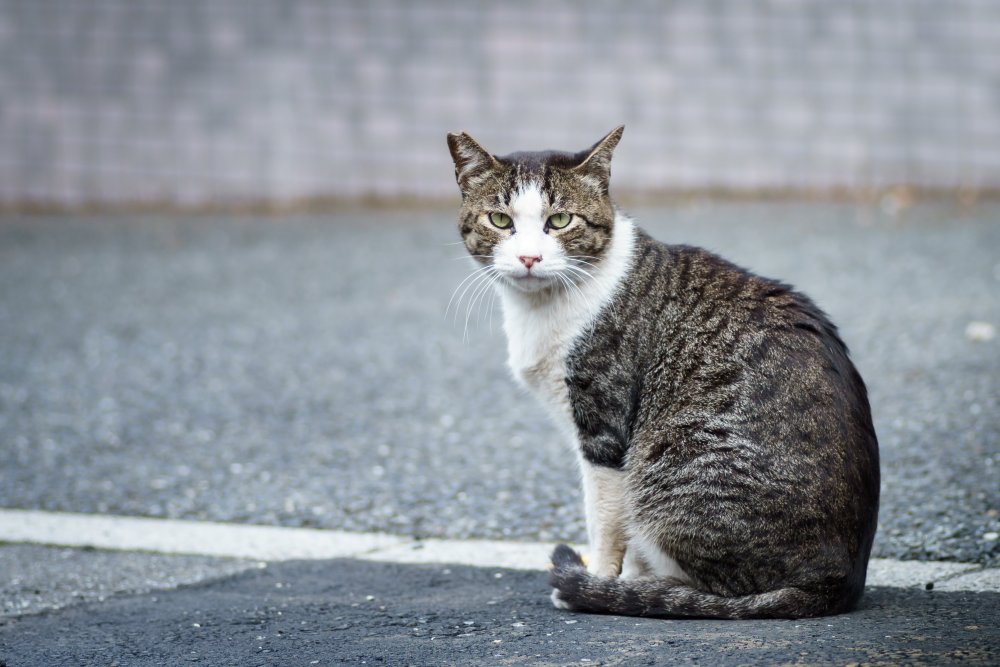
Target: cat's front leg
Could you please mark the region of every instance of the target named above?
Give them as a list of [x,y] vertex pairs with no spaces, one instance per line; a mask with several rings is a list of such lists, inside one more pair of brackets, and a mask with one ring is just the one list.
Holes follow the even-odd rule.
[[589,560],[587,566],[589,572],[597,576],[618,577],[621,572],[626,548],[624,482],[625,475],[622,471],[607,467],[594,465],[581,458],[581,466],[586,520],[589,543]]

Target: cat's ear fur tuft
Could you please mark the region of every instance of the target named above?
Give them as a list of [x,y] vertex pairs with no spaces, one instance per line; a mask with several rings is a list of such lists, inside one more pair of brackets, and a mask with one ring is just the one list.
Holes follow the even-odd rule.
[[497,165],[497,159],[492,155],[467,133],[449,133],[447,137],[448,145],[455,164],[455,176],[460,189],[464,193],[484,175]]
[[624,132],[624,125],[615,128],[588,150],[583,152],[585,156],[581,162],[572,170],[583,175],[595,178],[606,192],[610,178],[610,165],[613,152]]

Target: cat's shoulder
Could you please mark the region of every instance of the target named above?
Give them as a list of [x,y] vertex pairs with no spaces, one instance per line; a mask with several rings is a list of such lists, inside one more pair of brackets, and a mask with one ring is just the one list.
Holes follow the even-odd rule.
[[760,289],[773,295],[795,292],[792,287],[779,281],[764,277],[708,249],[693,245],[668,243],[657,239],[643,229],[636,227],[636,256],[635,269],[637,274],[645,273],[667,278],[678,287],[707,284],[719,287],[730,284]]
[[837,329],[812,299],[786,282],[761,275],[709,249],[687,244],[672,244],[658,240],[644,230],[636,228],[636,259],[633,278],[637,282],[645,284],[644,291],[666,290],[678,295],[687,295],[703,302],[710,302],[734,315],[742,310],[748,318],[795,325],[801,327],[807,322],[824,334],[837,338]]

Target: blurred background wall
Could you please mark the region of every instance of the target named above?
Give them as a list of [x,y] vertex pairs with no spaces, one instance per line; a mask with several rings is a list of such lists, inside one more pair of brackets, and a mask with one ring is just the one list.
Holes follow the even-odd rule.
[[449,130],[469,130],[495,153],[534,148],[584,148],[620,122],[627,126],[614,174],[619,191],[732,190],[741,192],[863,190],[901,184],[938,190],[1000,188],[1000,3],[996,0],[686,0],[613,3],[599,0],[454,2],[399,0],[326,2],[319,0],[0,0],[0,206],[156,203],[181,206],[370,197],[455,197],[455,185],[443,135]]

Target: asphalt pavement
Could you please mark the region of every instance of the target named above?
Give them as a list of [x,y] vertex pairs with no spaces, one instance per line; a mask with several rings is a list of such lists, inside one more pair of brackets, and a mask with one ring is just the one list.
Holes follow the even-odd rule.
[[[301,218],[32,217],[0,219],[0,437],[5,459],[0,471],[0,506],[394,532],[419,536],[583,540],[584,527],[574,461],[541,409],[508,378],[499,313],[490,313],[484,297],[464,325],[468,298],[445,314],[452,291],[471,268],[459,245],[453,210],[412,213],[357,213]],[[1000,327],[1000,204],[961,211],[942,203],[917,206],[898,218],[864,206],[809,204],[733,204],[637,210],[635,219],[660,239],[704,245],[759,272],[789,281],[812,296],[838,323],[869,388],[882,453],[883,491],[876,555],[904,558],[997,562],[1000,549],[1000,338],[981,325]]]
[[[583,541],[584,527],[574,460],[531,398],[514,387],[504,367],[505,341],[487,295],[471,306],[468,292],[446,313],[453,290],[471,270],[448,211],[359,212],[307,217],[5,217],[0,226],[0,507],[386,532],[417,537]],[[390,648],[422,665],[434,657],[408,626],[420,606],[453,648],[488,663],[501,631],[445,634],[469,621],[500,624],[508,609],[466,616],[473,610],[515,604],[547,629],[503,656],[505,662],[528,661],[529,646],[552,664],[616,659],[561,654],[544,632],[586,628],[627,655],[658,657],[668,650],[648,643],[679,633],[670,653],[700,663],[698,650],[759,650],[760,661],[826,662],[797,654],[825,647],[836,660],[865,662],[865,646],[898,649],[886,662],[996,661],[996,633],[979,621],[996,616],[997,598],[988,593],[875,589],[837,642],[809,621],[810,635],[780,623],[736,631],[708,621],[690,625],[562,615],[547,606],[542,574],[503,574],[512,596],[488,605],[494,571],[457,569],[463,581],[442,598],[429,585],[434,569],[338,561],[259,567],[250,561],[0,546],[0,591],[16,591],[25,606],[4,606],[0,657],[10,664],[81,664],[77,656],[114,655],[123,664],[177,664],[188,641],[208,664],[254,664],[212,659],[212,637],[243,658],[285,645],[304,660],[312,643],[279,623],[283,610],[328,621],[313,639],[387,661]],[[699,204],[633,210],[638,223],[660,239],[706,246],[760,273],[786,280],[812,296],[837,322],[868,385],[882,454],[883,490],[875,556],[1000,565],[1000,204],[985,202],[970,210],[933,202],[892,214],[877,207],[809,203]],[[365,630],[357,617],[338,635],[336,617],[352,618],[351,603],[321,602],[322,579],[346,596],[355,582],[392,583],[402,616]],[[201,608],[216,619],[216,633],[191,632],[185,612]],[[76,649],[36,640],[65,626],[81,632]],[[296,587],[270,591],[275,606],[253,601],[273,575]],[[93,568],[58,585],[43,572]],[[327,665],[348,655],[326,652],[316,659]],[[269,643],[249,638],[263,622]]]
[[829,618],[769,621],[664,620],[575,614],[554,609],[547,599],[546,573],[447,566],[394,565],[335,560],[323,562],[291,562],[250,571],[219,582],[164,592],[152,592],[0,622],[0,654],[9,665],[231,665],[241,667],[261,665],[765,665],[995,665],[1000,663],[1000,634],[996,623],[1000,593],[961,593],[885,588],[869,589],[858,611]]

